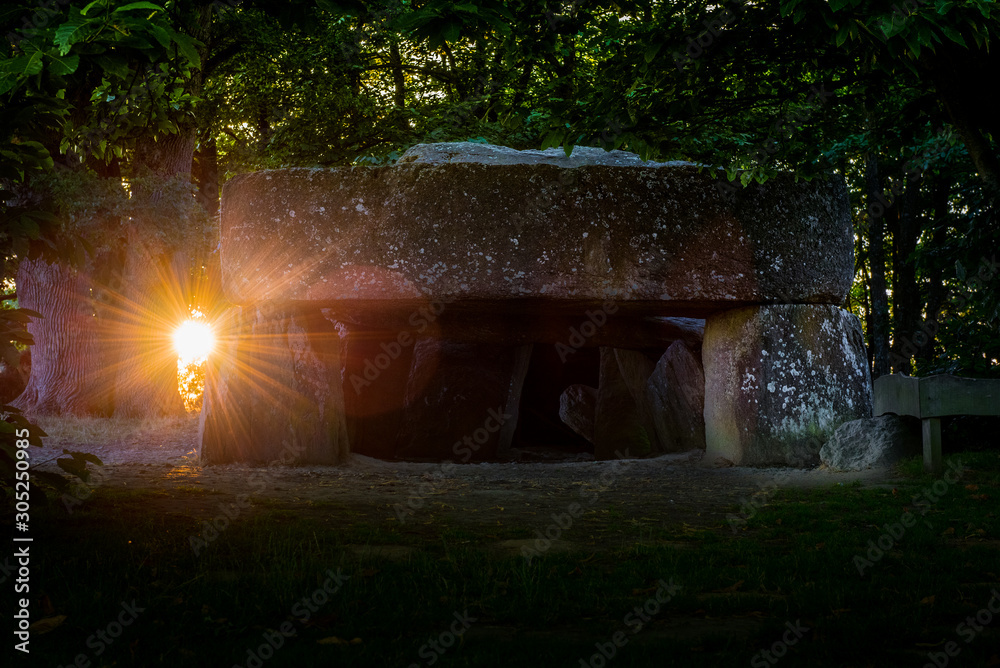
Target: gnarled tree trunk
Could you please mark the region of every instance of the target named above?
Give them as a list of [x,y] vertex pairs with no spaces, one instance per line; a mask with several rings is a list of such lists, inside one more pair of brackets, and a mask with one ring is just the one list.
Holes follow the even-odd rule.
[[31,373],[24,391],[12,404],[24,411],[35,414],[70,414],[81,415],[106,414],[110,409],[110,389],[98,342],[97,325],[90,298],[90,280],[85,273],[58,263],[49,263],[40,258],[22,260],[16,277],[19,306],[39,312],[44,318],[29,323],[28,329],[35,341],[32,350]]

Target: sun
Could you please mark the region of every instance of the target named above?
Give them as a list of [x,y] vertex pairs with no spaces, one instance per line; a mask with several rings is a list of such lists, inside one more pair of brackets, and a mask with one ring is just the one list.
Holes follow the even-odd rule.
[[190,319],[185,321],[174,331],[173,338],[174,346],[179,356],[179,364],[196,364],[204,361],[213,350],[215,343],[215,337],[211,326],[202,320]]

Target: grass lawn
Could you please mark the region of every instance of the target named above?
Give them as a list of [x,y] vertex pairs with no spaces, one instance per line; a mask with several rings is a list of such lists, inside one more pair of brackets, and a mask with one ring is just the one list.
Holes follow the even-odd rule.
[[[192,487],[171,492],[100,488],[69,516],[60,506],[33,511],[32,619],[51,618],[52,630],[33,634],[29,664],[43,666],[545,666],[922,666],[935,659],[953,666],[1000,665],[1000,560],[1000,453],[973,452],[953,455],[950,482],[923,475],[918,459],[904,463],[903,481],[890,486],[835,485],[824,489],[785,489],[766,494],[767,505],[732,509],[734,521],[708,530],[658,521],[614,521],[616,507],[606,510],[600,530],[584,514],[581,533],[599,530],[598,549],[545,551],[529,561],[516,551],[499,549],[499,540],[531,536],[523,527],[458,526],[449,522],[399,524],[387,504],[378,518],[335,505],[305,513],[265,499],[247,501],[254,511],[237,514],[215,537],[196,517],[163,509],[209,493]],[[196,555],[191,536],[205,541]]]

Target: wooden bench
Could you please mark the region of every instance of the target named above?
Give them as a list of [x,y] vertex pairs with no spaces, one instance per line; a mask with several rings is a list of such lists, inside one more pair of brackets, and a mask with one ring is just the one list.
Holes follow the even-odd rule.
[[942,471],[941,428],[940,417],[961,415],[1000,416],[1000,380],[964,378],[948,375],[939,375],[922,378],[900,375],[884,375],[874,380],[874,416],[890,413],[916,417],[922,419],[924,469],[938,476]]

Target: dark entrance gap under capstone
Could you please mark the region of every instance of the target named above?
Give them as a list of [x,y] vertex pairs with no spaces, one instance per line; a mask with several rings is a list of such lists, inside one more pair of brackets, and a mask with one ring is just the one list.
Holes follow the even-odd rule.
[[534,449],[540,459],[552,451],[568,453],[594,453],[594,445],[563,422],[559,415],[561,394],[570,386],[578,384],[596,388],[599,384],[600,357],[598,348],[586,347],[577,349],[549,344],[535,344],[532,353],[521,396],[518,424],[514,434],[513,446],[531,456]]

